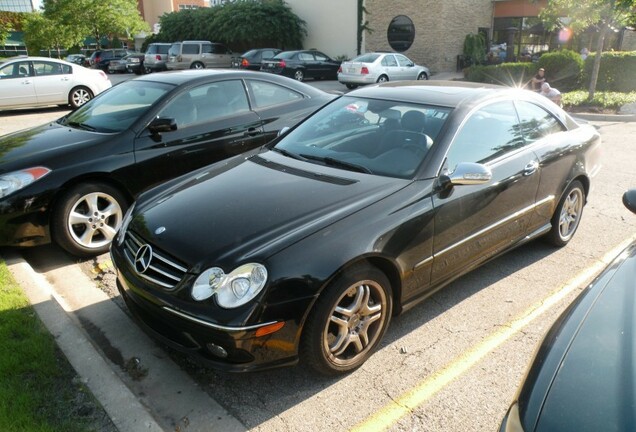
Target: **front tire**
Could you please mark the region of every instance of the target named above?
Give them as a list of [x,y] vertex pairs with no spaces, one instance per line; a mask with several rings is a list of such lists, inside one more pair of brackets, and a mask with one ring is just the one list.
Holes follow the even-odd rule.
[[353,84],[346,84],[346,87],[351,90],[352,90],[358,87],[357,85]]
[[69,94],[68,99],[70,106],[74,109],[78,108],[93,98],[93,94],[89,88],[83,86],[79,86],[71,90]]
[[96,183],[85,183],[74,186],[61,195],[52,213],[51,228],[53,239],[58,245],[73,255],[80,257],[89,257],[102,254],[108,251],[109,246],[122,222],[124,214],[128,207],[128,203],[124,195],[117,189],[107,184],[95,182]]
[[392,311],[392,300],[390,283],[385,275],[378,269],[369,265],[363,265],[348,270],[339,275],[325,290],[317,300],[303,331],[300,354],[303,361],[320,374],[333,376],[349,372],[361,366],[375,350],[379,344],[389,324]]
[[294,79],[300,82],[302,82],[304,79],[304,72],[301,70],[296,70],[294,73]]
[[417,80],[427,80],[429,79],[426,73],[425,72],[422,72],[417,76]]
[[577,180],[572,182],[559,203],[551,220],[552,227],[550,231],[546,236],[546,240],[553,245],[559,247],[565,246],[573,237],[579,225],[581,218],[585,201],[585,190],[581,182]]

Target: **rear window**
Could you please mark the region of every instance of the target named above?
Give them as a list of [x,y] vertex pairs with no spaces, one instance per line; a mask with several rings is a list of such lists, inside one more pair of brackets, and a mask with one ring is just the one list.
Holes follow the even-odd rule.
[[371,63],[375,62],[380,56],[379,54],[375,54],[371,53],[369,54],[365,54],[357,57],[352,60],[352,62]]
[[171,46],[167,45],[154,45],[150,44],[146,52],[148,54],[167,54]]

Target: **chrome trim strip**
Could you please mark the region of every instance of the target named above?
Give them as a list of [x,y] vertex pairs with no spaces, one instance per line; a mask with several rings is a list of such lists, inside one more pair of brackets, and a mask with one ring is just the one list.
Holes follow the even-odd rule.
[[182,279],[182,277],[178,277],[163,271],[156,267],[150,264],[149,269],[151,269],[155,272],[175,281],[178,282]]
[[549,195],[549,196],[538,202],[530,206],[516,212],[501,220],[458,242],[450,246],[415,265],[414,269],[416,269],[423,265],[427,264],[431,260],[450,251],[451,250],[488,232],[509,221],[517,218],[522,215],[530,212],[534,210],[538,207],[549,202],[554,201],[555,197],[554,195]]
[[181,271],[186,274],[187,270],[187,269],[164,257],[159,253],[154,253],[153,256],[176,269]]
[[194,322],[214,329],[219,330],[230,332],[242,332],[246,331],[255,330],[262,327],[274,324],[278,321],[274,321],[256,325],[241,327],[232,327],[224,326],[212,323],[199,319],[165,306],[163,306],[162,309],[180,317]]
[[143,274],[137,273],[137,275],[154,283],[164,287],[168,289],[174,289],[176,284],[175,285],[171,285],[160,281],[150,277],[145,274]]

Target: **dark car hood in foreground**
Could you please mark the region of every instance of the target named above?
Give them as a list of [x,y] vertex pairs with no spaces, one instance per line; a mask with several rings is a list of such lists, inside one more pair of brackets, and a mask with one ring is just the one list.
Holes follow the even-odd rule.
[[595,281],[560,318],[546,337],[528,373],[528,377],[520,393],[519,404],[524,430],[536,430],[532,427],[536,421],[537,431],[631,431],[636,430],[636,316],[636,243],[632,243]]
[[[229,268],[247,260],[262,260],[285,247],[391,194],[407,185],[410,181],[355,173],[296,161],[268,151],[241,161],[233,160],[212,166],[209,174],[203,178],[200,170],[197,175],[201,180],[181,182],[181,186],[152,197],[152,201],[140,200],[140,208],[130,227],[160,249],[184,261],[189,266],[200,265],[192,270],[199,271],[210,265]],[[165,227],[165,232],[155,234],[159,227]]]
[[0,138],[0,172],[8,172],[18,169],[27,168],[52,160],[57,156],[67,153],[74,148],[108,139],[108,135],[81,130],[63,126],[53,122],[48,124],[7,135]]

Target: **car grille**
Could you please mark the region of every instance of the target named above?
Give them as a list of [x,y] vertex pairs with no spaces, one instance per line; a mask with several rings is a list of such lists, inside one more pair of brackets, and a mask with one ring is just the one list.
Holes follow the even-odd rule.
[[[127,231],[123,245],[124,255],[131,266],[139,276],[166,289],[174,289],[182,279],[186,272],[187,268],[168,256],[163,252],[152,247],[131,231]],[[142,246],[146,251],[151,250],[145,257],[137,257]],[[147,260],[140,260],[143,258],[147,258]],[[139,267],[143,267],[141,272]]]

